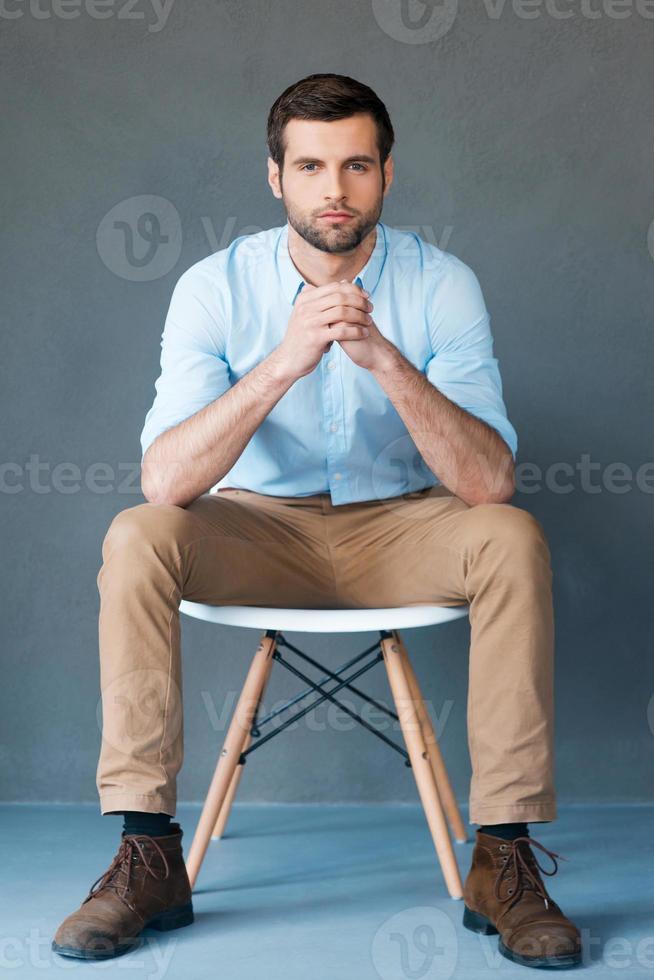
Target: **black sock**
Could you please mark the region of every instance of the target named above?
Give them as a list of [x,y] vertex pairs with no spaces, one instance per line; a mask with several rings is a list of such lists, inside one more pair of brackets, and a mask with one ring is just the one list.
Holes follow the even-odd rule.
[[171,815],[164,813],[156,813],[136,811],[122,811],[124,817],[123,828],[123,833],[127,835],[142,834],[154,837],[169,835],[175,831],[171,826]]
[[515,823],[505,823],[493,825],[483,825],[478,828],[480,832],[507,840],[511,840],[521,836],[529,836],[528,823],[520,822]]

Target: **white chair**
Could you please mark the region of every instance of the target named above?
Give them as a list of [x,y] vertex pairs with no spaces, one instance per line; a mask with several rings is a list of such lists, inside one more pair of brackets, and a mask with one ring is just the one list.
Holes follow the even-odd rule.
[[[468,605],[450,607],[434,605],[353,609],[304,609],[245,606],[213,606],[182,600],[179,610],[186,615],[212,623],[264,630],[251,664],[237,704],[214,773],[185,864],[193,887],[211,838],[221,838],[248,754],[326,700],[335,704],[404,757],[406,766],[411,766],[449,894],[454,899],[462,898],[462,884],[447,824],[458,842],[465,842],[468,838],[418,682],[400,634],[399,629],[436,625],[467,616]],[[287,641],[281,630],[300,632],[345,633],[379,630],[380,640],[333,671]],[[306,689],[263,719],[258,714],[274,660],[282,665],[307,685]],[[334,697],[344,687],[400,723],[407,751]],[[355,680],[383,659],[397,714],[353,685]],[[319,697],[262,736],[261,729],[312,693]],[[322,676],[315,682],[280,652],[280,647],[291,652],[304,664],[319,670]]]

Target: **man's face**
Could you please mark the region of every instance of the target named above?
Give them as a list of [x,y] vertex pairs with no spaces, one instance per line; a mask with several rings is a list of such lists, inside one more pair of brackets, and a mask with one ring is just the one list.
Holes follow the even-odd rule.
[[[374,118],[360,113],[347,118],[328,122],[291,119],[284,129],[285,151],[283,175],[269,157],[269,181],[277,197],[281,197],[288,216],[288,222],[303,239],[319,250],[331,253],[342,253],[355,249],[376,225],[382,212],[383,200],[392,180],[392,159],[387,158],[384,176],[380,169]],[[345,212],[349,218],[339,221],[320,216],[326,211]]]

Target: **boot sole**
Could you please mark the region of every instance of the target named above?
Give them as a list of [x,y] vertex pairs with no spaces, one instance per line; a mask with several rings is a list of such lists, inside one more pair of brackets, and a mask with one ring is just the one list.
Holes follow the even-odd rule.
[[[554,957],[530,957],[515,952],[508,948],[500,938],[498,942],[498,950],[506,958],[517,964],[534,968],[553,969],[566,969],[575,967],[581,963],[581,952]],[[484,935],[499,935],[499,931],[488,918],[479,913],[464,906],[463,923],[464,927],[474,932]]]
[[124,954],[134,949],[139,945],[139,938],[145,929],[151,928],[161,931],[168,931],[190,925],[194,920],[192,901],[185,905],[176,908],[165,910],[147,920],[140,933],[127,942],[116,945],[113,950],[99,950],[72,947],[59,945],[53,940],[51,944],[52,950],[64,956],[88,960],[101,960],[113,958]]

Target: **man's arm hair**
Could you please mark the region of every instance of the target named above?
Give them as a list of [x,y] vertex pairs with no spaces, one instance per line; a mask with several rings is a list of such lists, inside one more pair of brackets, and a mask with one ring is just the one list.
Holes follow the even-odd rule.
[[272,409],[296,380],[281,363],[276,349],[227,391],[190,417],[166,430],[156,437],[145,453],[142,461],[141,482],[142,491],[148,502],[172,504],[185,507],[220,481],[238,460],[254,433]]

